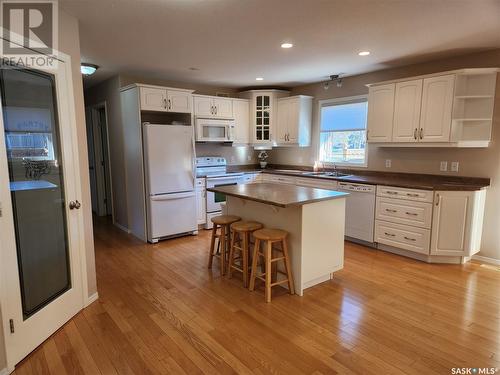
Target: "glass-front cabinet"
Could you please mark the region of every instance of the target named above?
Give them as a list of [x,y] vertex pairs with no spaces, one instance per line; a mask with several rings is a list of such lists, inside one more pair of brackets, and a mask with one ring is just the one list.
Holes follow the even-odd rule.
[[277,106],[277,99],[289,95],[289,91],[279,90],[251,90],[240,93],[240,97],[250,99],[251,106],[250,110],[251,126],[252,142],[258,144],[268,144],[272,145],[275,141],[275,133]]

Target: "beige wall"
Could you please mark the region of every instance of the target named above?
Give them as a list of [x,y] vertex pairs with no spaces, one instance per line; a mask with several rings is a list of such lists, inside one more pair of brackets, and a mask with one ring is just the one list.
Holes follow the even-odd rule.
[[[82,195],[79,199],[83,203],[82,206],[84,221],[84,239],[87,269],[88,290],[89,296],[93,294],[97,291],[95,272],[94,247],[93,238],[89,179],[84,108],[83,103],[83,89],[80,71],[80,58],[79,29],[77,19],[60,9],[59,10],[59,50],[70,56],[72,64],[72,74],[74,93],[76,120],[78,142],[78,149],[81,177],[80,183],[82,190]],[[6,365],[4,339],[0,326],[0,372]]]
[[[486,149],[460,149],[382,148],[373,146],[369,146],[368,163],[368,169],[372,170],[402,172],[442,174],[487,177],[491,178],[492,183],[488,192],[483,234],[482,249],[480,255],[500,259],[500,190],[500,82],[498,82],[493,128],[493,140],[490,147]],[[366,84],[387,80],[468,67],[500,67],[500,50],[491,51],[381,71],[345,78],[341,89],[331,84],[329,90],[324,90],[322,83],[318,83],[294,88],[292,94],[304,94],[314,96],[313,118],[312,147],[300,149],[276,149],[271,152],[270,163],[312,165],[316,157],[319,135],[319,115],[319,100],[367,94]],[[461,164],[458,173],[449,172],[445,173],[439,171],[440,161],[457,161]],[[392,168],[385,169],[385,159],[392,159]]]

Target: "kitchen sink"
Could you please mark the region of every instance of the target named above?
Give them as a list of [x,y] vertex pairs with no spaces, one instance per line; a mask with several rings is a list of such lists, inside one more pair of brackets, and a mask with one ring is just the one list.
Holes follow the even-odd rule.
[[336,172],[303,172],[302,175],[310,175],[321,177],[330,177],[334,178],[350,176],[349,174],[339,172],[335,171]]

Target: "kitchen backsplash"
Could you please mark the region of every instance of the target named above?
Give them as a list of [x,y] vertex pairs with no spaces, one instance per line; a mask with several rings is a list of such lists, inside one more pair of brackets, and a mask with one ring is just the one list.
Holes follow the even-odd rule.
[[235,146],[218,144],[202,143],[196,143],[196,156],[221,156],[226,158],[228,164],[233,165],[239,165],[256,164],[258,161],[257,157],[258,151],[253,150],[253,147],[245,146]]

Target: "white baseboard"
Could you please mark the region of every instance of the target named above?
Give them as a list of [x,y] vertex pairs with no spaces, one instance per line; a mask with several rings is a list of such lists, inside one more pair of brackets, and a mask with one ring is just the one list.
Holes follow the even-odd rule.
[[0,375],[7,375],[13,372],[15,370],[13,369],[9,370],[8,368],[3,368],[5,369],[0,369]]
[[129,229],[122,225],[116,222],[114,222],[114,225],[121,230],[129,234],[132,232]]
[[487,257],[482,256],[478,255],[473,255],[472,258],[474,260],[485,263],[495,265],[500,265],[500,260],[498,259]]
[[[89,306],[91,303],[95,302],[98,298],[98,294],[97,292],[88,297],[85,303],[85,307]],[[2,374],[0,373],[0,375],[4,375]]]

